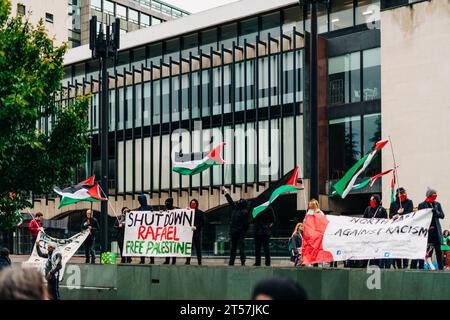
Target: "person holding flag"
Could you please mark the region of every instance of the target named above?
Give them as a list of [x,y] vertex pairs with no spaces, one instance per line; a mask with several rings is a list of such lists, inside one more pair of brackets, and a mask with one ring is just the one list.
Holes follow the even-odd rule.
[[29,226],[29,230],[31,238],[31,253],[33,250],[33,248],[37,238],[40,231],[43,231],[41,219],[42,219],[43,215],[41,212],[37,212],[32,220],[30,221]]
[[85,263],[95,264],[95,258],[96,260],[95,251],[95,237],[97,232],[100,228],[97,219],[93,217],[92,210],[88,209],[86,212],[86,216],[83,221],[82,226],[82,230],[86,230],[89,229],[89,235],[86,239],[84,244],[85,246],[85,255],[86,259]]
[[[414,206],[412,200],[408,199],[406,191],[404,187],[399,187],[396,191],[395,201],[391,202],[389,211],[389,215],[395,220],[399,218],[402,215],[414,212],[413,211]],[[408,269],[408,259],[394,259],[394,268],[396,267],[400,269]]]

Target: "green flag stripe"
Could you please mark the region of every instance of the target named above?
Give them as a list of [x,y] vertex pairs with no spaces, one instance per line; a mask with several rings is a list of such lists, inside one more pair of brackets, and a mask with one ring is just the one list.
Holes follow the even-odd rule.
[[370,154],[368,153],[351,167],[346,173],[342,179],[340,180],[335,184],[334,183],[334,188],[340,196],[343,194],[348,184],[351,180],[354,175],[360,168],[364,163]]
[[58,209],[59,209],[64,206],[76,203],[82,201],[97,202],[101,201],[97,199],[91,197],[83,199],[76,199],[70,198],[66,196],[62,198],[60,203],[58,207]]
[[192,169],[184,167],[173,167],[172,171],[179,173],[183,175],[193,175],[201,172],[209,168],[214,165],[219,164],[218,162],[214,161],[207,161],[199,164],[199,165]]
[[258,214],[266,209],[280,194],[295,191],[301,190],[301,188],[293,185],[283,185],[274,190],[268,201],[253,209],[252,214],[255,218]]

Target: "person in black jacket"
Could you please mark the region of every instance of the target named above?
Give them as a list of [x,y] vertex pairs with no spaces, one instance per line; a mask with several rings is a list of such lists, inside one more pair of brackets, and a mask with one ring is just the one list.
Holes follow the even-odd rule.
[[[140,205],[140,207],[132,211],[152,211],[154,210],[152,206],[147,203],[147,197],[143,194],[142,194],[138,196],[138,201]],[[145,262],[145,257],[140,257],[140,264],[144,264]],[[150,257],[150,261],[149,264],[154,264],[154,257]]]
[[255,253],[255,262],[254,266],[261,266],[261,248],[262,246],[264,251],[265,257],[265,265],[269,267],[271,263],[270,256],[269,242],[271,234],[271,228],[275,221],[275,217],[274,212],[270,204],[266,209],[258,214],[253,220],[254,226]]
[[[396,190],[396,197],[395,201],[390,204],[390,208],[389,212],[391,217],[395,220],[399,218],[400,216],[405,214],[412,213],[414,206],[412,200],[408,199],[406,191],[402,186]],[[399,269],[407,269],[409,260],[407,259],[394,259],[394,268],[396,267]]]
[[130,209],[127,207],[123,207],[121,211],[121,216],[117,218],[115,222],[114,227],[116,230],[117,240],[120,251],[121,257],[121,263],[131,263],[133,258],[129,257],[124,257],[123,254],[124,237],[125,227],[126,214],[130,212]]
[[46,279],[48,284],[48,290],[50,294],[52,299],[57,300],[60,298],[59,291],[59,280],[60,271],[62,267],[62,256],[60,252],[57,248],[57,244],[53,242],[47,243],[47,253],[43,253],[40,248],[40,240],[37,240],[36,243],[37,254],[41,257],[47,259],[44,270]]
[[241,199],[235,203],[233,200],[227,189],[223,187],[224,194],[228,202],[232,208],[232,212],[230,222],[230,231],[229,233],[231,241],[230,257],[229,262],[230,266],[234,265],[235,260],[237,251],[239,247],[241,265],[244,266],[246,258],[245,251],[245,235],[248,230],[249,226],[249,208],[247,200]]
[[[198,265],[202,265],[202,248],[201,244],[202,240],[202,229],[205,223],[205,219],[204,212],[199,209],[199,202],[195,199],[190,200],[190,208],[195,210],[194,225],[192,228],[193,232],[193,247],[195,248],[197,257]],[[190,265],[191,257],[187,257],[185,265]]]
[[83,221],[82,226],[82,230],[89,229],[90,232],[84,243],[85,249],[85,255],[86,259],[85,263],[89,263],[95,264],[95,237],[97,233],[100,228],[97,219],[93,217],[92,210],[88,209],[86,212],[86,216]]
[[[435,250],[436,258],[438,264],[439,270],[443,270],[443,261],[441,247],[442,231],[439,219],[444,219],[445,215],[444,214],[440,203],[436,201],[437,196],[437,192],[433,189],[428,188],[425,201],[418,205],[418,210],[431,208],[433,214],[428,234],[428,244],[432,244]],[[412,260],[411,265],[411,269],[416,269],[419,262],[419,268],[423,270],[424,264],[424,260],[420,259],[421,260]]]
[[[370,200],[370,204],[366,209],[364,212],[363,218],[382,218],[386,219],[387,217],[387,213],[386,209],[382,207],[381,200],[380,196],[375,194],[371,196]],[[382,261],[386,259],[371,259],[370,261],[370,265],[375,265],[381,267],[390,267],[387,261]],[[367,260],[363,260],[363,264],[362,262],[363,268],[367,266],[368,262]]]
[[[173,199],[174,198],[170,197],[166,199],[165,204],[165,209],[168,210],[174,210]],[[166,257],[165,260],[164,264],[169,264],[170,262],[170,257]],[[172,264],[175,265],[176,263],[176,257],[172,257]]]

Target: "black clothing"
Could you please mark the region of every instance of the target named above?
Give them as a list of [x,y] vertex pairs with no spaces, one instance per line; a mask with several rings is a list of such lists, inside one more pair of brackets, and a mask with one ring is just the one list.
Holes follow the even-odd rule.
[[[166,257],[165,260],[164,264],[170,264],[170,257]],[[172,264],[175,265],[176,263],[176,257],[172,257]]]
[[198,209],[195,209],[195,212],[194,225],[196,228],[196,230],[194,230],[194,234],[200,234],[202,230],[205,223],[205,216],[204,212]]
[[246,256],[245,253],[245,235],[248,230],[249,226],[249,209],[246,201],[242,199],[235,203],[232,199],[228,192],[225,196],[232,209],[231,217],[230,222],[230,230],[229,232],[231,245],[230,252],[230,256],[229,265],[234,265],[235,260],[238,247],[239,249],[241,265],[245,265]]
[[[192,241],[193,247],[194,248],[195,248],[198,264],[201,265],[202,257],[202,250],[201,246],[202,238],[201,233],[195,233],[195,230],[194,232]],[[191,257],[188,257],[187,259],[186,257],[186,263],[190,265]]]
[[270,267],[270,254],[269,241],[271,234],[271,226],[275,221],[275,216],[273,210],[270,205],[268,208],[257,215],[253,222],[254,224],[254,230],[255,252],[255,265],[257,266],[261,265],[261,248],[262,246],[264,251],[265,257],[265,265]]
[[364,213],[363,218],[387,218],[387,213],[386,209],[380,206],[379,206],[376,208],[375,209],[370,206],[369,206],[365,209]]
[[391,203],[390,206],[390,217],[391,219],[394,215],[399,214],[398,211],[399,210],[402,208],[404,209],[403,213],[399,215],[406,214],[413,212],[413,204],[412,200],[408,199],[406,199],[406,201],[401,203],[401,207],[400,208],[400,203],[398,200]]
[[1,256],[0,257],[0,270],[7,267],[11,266],[11,261],[9,257]]
[[[53,300],[59,300],[59,274],[62,267],[62,256],[60,252],[55,250],[51,252],[44,253],[40,250],[40,246],[36,246],[38,255],[43,258],[47,258],[44,270],[46,279],[48,283],[48,290]],[[46,278],[49,273],[51,275],[50,280]]]
[[260,266],[261,264],[261,248],[262,246],[264,251],[265,257],[265,264],[266,266],[270,266],[271,260],[270,255],[269,242],[270,236],[268,235],[255,235],[255,266]]
[[419,269],[423,270],[424,268],[424,259],[413,259],[411,262],[411,269],[417,269],[417,265],[419,265]]

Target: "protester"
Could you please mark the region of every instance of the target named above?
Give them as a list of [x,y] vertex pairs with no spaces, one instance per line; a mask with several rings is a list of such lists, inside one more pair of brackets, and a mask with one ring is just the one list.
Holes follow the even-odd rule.
[[0,300],[48,300],[48,293],[43,280],[42,274],[37,270],[30,268],[24,268],[14,267],[0,271]]
[[82,226],[82,230],[85,230],[89,229],[89,234],[84,243],[85,249],[85,259],[86,257],[85,263],[90,263],[95,264],[95,258],[96,260],[95,251],[95,240],[96,234],[100,228],[97,219],[93,217],[92,210],[88,209],[86,212],[86,216],[83,221]]
[[[386,219],[388,217],[386,209],[382,207],[381,199],[379,195],[373,194],[370,199],[370,205],[365,209],[364,213],[363,218],[382,218]],[[378,266],[382,268],[388,268],[390,267],[388,259],[370,259],[370,265],[374,265]],[[363,260],[362,266],[367,267],[369,260]]]
[[[402,186],[396,190],[396,196],[395,201],[390,204],[390,208],[389,213],[393,220],[397,219],[402,215],[414,212],[413,211],[414,206],[412,200],[408,199],[406,191]],[[394,259],[394,268],[407,269],[409,260],[407,259]]]
[[291,237],[289,240],[291,250],[291,261],[295,262],[294,263],[294,266],[298,266],[300,264],[301,260],[301,250],[302,242],[303,224],[301,223],[297,223],[294,229]]
[[[140,207],[132,211],[152,211],[154,210],[152,206],[147,203],[147,197],[143,194],[142,194],[138,196],[138,201],[140,205]],[[144,264],[145,262],[145,257],[140,257],[140,264]],[[155,262],[154,257],[150,257],[150,261],[149,264],[154,264]]]
[[48,258],[44,268],[45,273],[45,277],[47,281],[48,289],[51,299],[55,300],[59,300],[60,297],[59,292],[59,278],[60,270],[62,267],[62,256],[57,248],[57,244],[53,242],[47,243],[47,253],[43,253],[40,248],[39,244],[41,240],[37,240],[36,245],[38,255],[43,258]]
[[[190,209],[195,209],[194,226],[192,227],[193,233],[193,240],[192,242],[196,252],[197,257],[198,265],[202,265],[202,229],[204,225],[205,221],[205,217],[204,212],[199,209],[199,202],[195,199],[190,200]],[[185,265],[190,265],[191,257],[187,257]]]
[[445,260],[445,265],[444,269],[449,269],[450,267],[450,234],[449,230],[444,230],[442,240],[441,250],[443,254]]
[[270,267],[271,262],[269,242],[271,235],[271,229],[275,221],[275,217],[274,212],[272,206],[269,205],[266,209],[258,214],[253,220],[254,226],[255,255],[255,262],[254,266],[261,266],[261,247],[263,248],[265,257],[265,265]]
[[230,229],[229,234],[231,242],[229,265],[233,267],[236,258],[237,248],[239,248],[240,257],[241,265],[244,266],[246,261],[245,248],[245,235],[248,230],[249,226],[249,208],[247,200],[241,198],[238,202],[234,202],[227,188],[223,187],[224,194],[229,204],[232,208],[232,211],[230,223]]
[[[170,197],[166,199],[165,204],[165,209],[168,210],[174,210],[173,199],[174,198]],[[166,257],[164,264],[169,264],[170,262],[170,257]],[[172,264],[175,265],[176,263],[176,257],[172,257]]]
[[[435,250],[436,258],[438,264],[439,270],[443,270],[443,261],[441,249],[442,229],[439,220],[444,218],[444,214],[440,203],[436,201],[437,195],[436,190],[428,188],[425,201],[419,204],[418,210],[432,208],[432,217],[431,224],[429,229],[428,238],[428,243],[432,245]],[[411,267],[416,270],[418,260],[413,260]],[[423,259],[421,264],[423,266]]]
[[125,228],[126,214],[130,212],[130,209],[127,207],[123,207],[121,211],[121,216],[117,218],[115,222],[114,227],[116,230],[117,240],[120,252],[121,258],[121,263],[131,263],[133,258],[129,257],[124,257],[123,254],[124,236]]
[[0,270],[4,269],[2,268],[10,267],[11,265],[11,261],[9,255],[9,250],[6,248],[1,248],[0,251]]
[[[306,214],[307,215],[313,215],[315,214],[324,215],[324,214],[320,208],[319,202],[315,199],[313,198],[309,201],[308,206],[308,210]],[[318,263],[314,263],[313,266],[314,267],[318,267],[319,265]]]
[[307,295],[303,288],[298,285],[298,283],[288,278],[282,277],[272,277],[263,280],[258,283],[255,287],[253,291],[252,298],[254,300],[307,300]]
[[42,228],[42,224],[41,220],[43,216],[44,215],[40,212],[38,212],[34,215],[36,216],[30,221],[29,226],[29,230],[31,238],[31,250],[30,254],[33,250],[33,248],[36,241],[38,235],[41,230],[43,230]]

